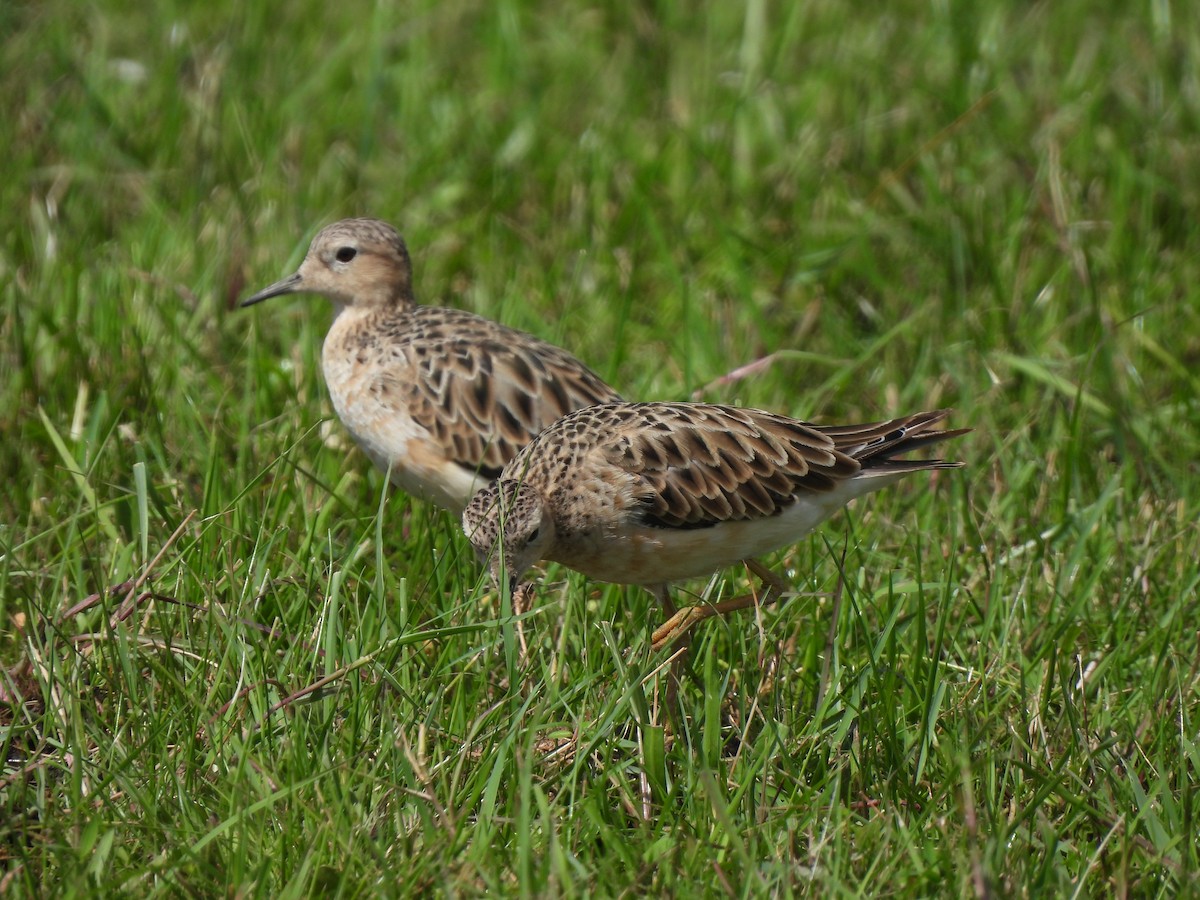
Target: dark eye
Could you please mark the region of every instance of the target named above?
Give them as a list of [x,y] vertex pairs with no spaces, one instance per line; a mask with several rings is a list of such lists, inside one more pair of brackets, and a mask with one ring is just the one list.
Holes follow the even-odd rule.
[[345,246],[338,249],[336,253],[336,259],[340,262],[345,263],[349,262],[355,258],[357,251],[354,247]]
[[527,537],[527,542],[532,543],[536,541],[540,533],[540,528],[535,528]]

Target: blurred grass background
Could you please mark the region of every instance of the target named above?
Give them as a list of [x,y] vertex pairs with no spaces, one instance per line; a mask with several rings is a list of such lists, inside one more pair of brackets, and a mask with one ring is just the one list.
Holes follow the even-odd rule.
[[[269,895],[640,893],[1169,896],[1197,889],[1198,560],[1200,93],[1200,14],[1187,4],[899,2],[865,10],[823,0],[798,4],[370,3],[129,7],[50,0],[0,9],[0,303],[0,659],[0,885],[16,892]],[[295,268],[316,228],[346,214],[385,217],[408,237],[421,300],[468,308],[563,344],[629,396],[741,402],[831,423],[953,405],[965,472],[910,482],[860,504],[777,558],[802,595],[781,608],[703,628],[676,724],[661,703],[663,659],[647,647],[658,612],[645,594],[549,569],[532,610],[518,617],[484,584],[453,519],[384,488],[331,416],[318,366],[328,307],[314,297],[239,312],[236,300]],[[705,587],[713,596],[746,584],[734,571]],[[721,376],[768,356],[771,364],[733,382]]]

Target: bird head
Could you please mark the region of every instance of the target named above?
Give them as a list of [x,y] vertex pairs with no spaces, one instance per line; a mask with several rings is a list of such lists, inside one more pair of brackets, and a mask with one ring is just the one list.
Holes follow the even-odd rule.
[[500,585],[506,576],[511,590],[515,588],[520,578],[534,563],[544,558],[556,539],[555,524],[539,492],[527,484],[512,480],[494,481],[476,494],[463,512],[463,527],[481,563],[486,563],[494,580]]
[[411,262],[403,239],[392,226],[378,219],[343,219],[324,228],[315,236],[303,261],[296,272],[245,299],[240,305],[246,307],[280,295],[295,293],[311,293],[325,296],[340,308],[405,306],[413,304]]

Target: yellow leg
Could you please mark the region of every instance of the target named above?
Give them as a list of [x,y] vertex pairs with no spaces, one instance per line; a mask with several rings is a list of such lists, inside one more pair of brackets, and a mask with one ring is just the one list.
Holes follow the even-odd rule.
[[779,576],[756,560],[746,559],[743,564],[763,581],[762,593],[751,593],[712,604],[700,604],[677,609],[666,597],[665,586],[660,595],[667,618],[652,634],[652,647],[656,651],[669,643],[684,640],[695,625],[704,619],[717,615],[723,615],[751,607],[764,606],[777,601],[790,590],[789,585]]
[[[673,641],[672,651],[673,659],[667,681],[665,701],[668,716],[673,722],[678,710],[677,700],[683,674],[687,666],[687,656],[690,642],[687,630],[683,630],[676,635],[669,635],[661,640],[655,640],[662,628],[652,634],[652,650],[657,651],[668,641]],[[651,589],[661,604],[668,621],[676,619],[684,610],[678,610],[670,598],[668,584],[662,584]]]

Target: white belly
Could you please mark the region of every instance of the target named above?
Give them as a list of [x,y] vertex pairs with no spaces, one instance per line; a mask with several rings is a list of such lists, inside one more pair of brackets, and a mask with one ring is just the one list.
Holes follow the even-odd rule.
[[779,515],[761,519],[727,522],[705,528],[617,528],[602,535],[597,531],[580,540],[568,542],[563,554],[554,556],[555,560],[599,580],[617,583],[652,585],[703,576],[794,543],[841,509],[852,497],[875,489],[883,484],[863,484],[867,479],[852,479],[843,489],[804,497]]

